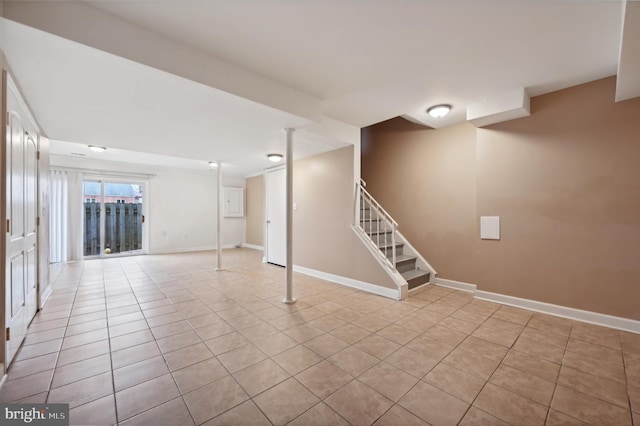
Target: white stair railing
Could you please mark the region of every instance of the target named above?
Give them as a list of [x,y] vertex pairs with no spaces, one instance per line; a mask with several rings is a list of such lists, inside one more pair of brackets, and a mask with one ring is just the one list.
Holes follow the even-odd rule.
[[365,188],[366,184],[362,179],[356,186],[356,192],[359,196],[359,205],[356,211],[355,226],[376,247],[380,256],[387,265],[394,270],[396,270],[397,259],[396,252],[397,230],[398,224],[382,207]]

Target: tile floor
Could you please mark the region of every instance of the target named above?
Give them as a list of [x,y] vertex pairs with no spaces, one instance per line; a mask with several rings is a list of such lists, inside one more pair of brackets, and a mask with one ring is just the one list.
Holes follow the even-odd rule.
[[226,271],[214,272],[214,253],[202,253],[105,259],[70,264],[54,269],[55,291],[44,310],[37,315],[0,393],[0,401],[62,402],[71,404],[71,424],[84,425],[348,425],[543,425],[640,425],[640,336],[473,299],[470,294],[432,286],[411,295],[407,301],[398,302],[295,274],[296,305],[282,305],[284,269],[261,263],[258,251],[239,249],[224,252]]

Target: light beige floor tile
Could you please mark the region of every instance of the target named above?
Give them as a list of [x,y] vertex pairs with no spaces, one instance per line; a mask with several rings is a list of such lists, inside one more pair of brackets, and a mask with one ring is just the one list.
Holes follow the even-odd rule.
[[558,376],[560,369],[560,365],[526,353],[514,350],[511,350],[505,357],[502,362],[503,364],[520,370],[554,383],[557,381]]
[[183,395],[228,375],[227,371],[215,357],[213,357],[208,359],[178,370],[173,372],[174,379]]
[[69,410],[69,421],[70,425],[86,426],[87,425],[112,425],[117,423],[115,408],[115,401],[113,395],[109,395],[107,396]]
[[555,388],[555,383],[549,382],[531,374],[504,365],[500,365],[491,378],[490,382],[503,388],[509,390],[534,401],[547,406],[549,405]]
[[315,319],[309,322],[309,324],[326,332],[328,332],[346,324],[345,321],[330,314]]
[[620,407],[587,395],[568,387],[559,384],[556,389],[553,399],[551,407],[566,414],[590,424],[612,424],[623,426],[627,426],[631,425],[631,413],[629,409],[624,409]]
[[432,385],[468,403],[472,403],[484,385],[485,381],[448,365],[444,363],[440,363],[435,367],[425,376],[423,380]]
[[565,349],[564,347],[554,345],[543,342],[536,341],[523,336],[521,335],[512,347],[515,350],[526,353],[530,355],[536,356],[557,364],[561,363],[564,355]]
[[603,346],[573,338],[570,338],[567,347],[567,351],[574,352],[584,356],[590,357],[605,363],[616,364],[622,363],[622,350],[613,349]]
[[192,328],[186,320],[182,320],[151,328],[151,331],[155,338],[156,339],[160,339],[192,330]]
[[259,362],[268,357],[255,346],[249,343],[248,344],[218,356],[219,361],[225,366],[229,372],[233,373],[243,369]]
[[500,345],[506,348],[510,348],[515,342],[520,334],[520,332],[508,331],[500,330],[486,326],[483,324],[475,330],[472,334],[473,336],[486,341]]
[[392,406],[393,402],[364,384],[358,380],[354,380],[337,392],[325,400],[325,403],[353,425],[370,425]]
[[47,390],[54,370],[47,370],[45,371],[7,381],[5,382],[0,390],[0,402],[10,402],[40,393]]
[[241,334],[237,332],[231,332],[231,333],[220,336],[206,341],[205,344],[211,351],[215,355],[219,355],[241,347],[249,343],[249,341]]
[[161,339],[157,340],[157,344],[161,352],[164,353],[172,352],[173,351],[202,342],[200,338],[195,331],[191,330],[186,332],[174,335]]
[[458,347],[460,349],[478,354],[494,361],[500,362],[504,357],[508,350],[507,348],[498,344],[487,341],[481,338],[478,338],[473,335],[463,341]]
[[403,347],[385,359],[386,362],[397,367],[415,377],[421,378],[431,370],[437,363],[437,361],[406,347]]
[[199,362],[214,356],[204,343],[198,343],[178,350],[163,354],[168,366],[171,371],[174,371]]
[[167,374],[169,370],[162,356],[158,356],[123,367],[113,371],[114,385],[116,392],[141,383],[154,378]]
[[445,425],[456,425],[462,418],[470,405],[436,388],[425,382],[421,381],[399,401],[399,405],[421,418],[430,424]]
[[28,359],[42,356],[47,354],[54,353],[58,352],[63,342],[63,339],[56,339],[45,342],[22,347],[19,350],[14,359],[14,361],[22,361]]
[[263,321],[255,325],[243,329],[239,331],[246,339],[252,342],[256,341],[275,334],[279,333],[278,329]]
[[175,384],[171,375],[167,374],[156,378],[128,388],[116,393],[117,413],[119,422],[127,419],[175,398],[180,395],[179,391]]
[[298,344],[295,340],[283,333],[279,332],[276,334],[259,339],[253,342],[255,346],[269,356],[273,356],[286,350],[298,345]]
[[150,342],[155,340],[150,330],[144,330],[109,339],[110,340],[111,350],[113,352]]
[[272,359],[288,372],[289,374],[294,375],[316,364],[322,360],[322,358],[314,352],[307,348],[301,345],[299,345],[273,356]]
[[474,402],[473,405],[490,414],[512,424],[544,425],[547,412],[547,407],[490,383],[488,383],[480,393]]
[[252,401],[247,401],[233,408],[205,423],[204,426],[229,426],[233,425],[252,426],[269,426],[272,424],[257,407]]
[[148,324],[152,328],[170,324],[176,322],[182,321],[184,318],[177,312],[167,314],[158,316],[151,317],[146,319]]
[[617,405],[623,408],[627,408],[629,403],[629,398],[627,394],[627,386],[623,383],[613,380],[597,376],[565,366],[563,366],[560,371],[558,383],[576,390],[583,393]]
[[575,418],[560,412],[550,408],[545,426],[588,426],[587,424]]
[[378,335],[401,345],[405,345],[420,334],[419,332],[411,329],[408,329],[396,324],[392,324],[376,332]]
[[317,396],[322,399],[327,397],[351,381],[353,377],[343,370],[328,361],[323,361],[311,367],[296,375],[296,379]]
[[564,356],[563,361],[563,366],[570,367],[596,376],[615,380],[621,383],[625,383],[626,379],[625,374],[625,367],[621,360],[618,362],[604,362],[587,355],[584,355],[574,352],[567,351]]
[[299,343],[303,343],[314,338],[324,334],[324,331],[315,327],[305,323],[306,324],[299,325],[295,327],[290,328],[284,331],[285,334],[291,337]]
[[56,388],[70,383],[106,372],[111,371],[111,360],[108,354],[98,356],[56,368],[51,386],[51,388]]
[[509,426],[509,424],[473,406],[469,408],[469,409],[458,426]]
[[346,372],[355,377],[360,375],[378,363],[379,359],[353,346],[350,346],[340,351],[327,359]]
[[304,345],[319,355],[323,357],[328,357],[350,345],[348,343],[330,334],[325,333],[312,339],[305,342]]
[[432,359],[439,361],[449,354],[455,347],[446,343],[421,335],[416,338],[407,344],[406,347]]
[[279,384],[254,398],[254,402],[269,419],[274,425],[282,425],[287,423],[300,415],[319,402],[318,398],[305,388],[294,378],[290,378],[284,382]]
[[123,422],[120,422],[120,425],[127,426],[131,426],[135,425],[142,426],[154,425],[162,423],[163,424],[177,426],[193,426],[194,422],[182,398],[178,397],[142,413]]
[[140,320],[128,322],[122,324],[111,326],[109,328],[109,334],[111,338],[120,336],[140,331],[147,330],[149,327],[145,319],[140,319]]
[[50,391],[47,403],[68,403],[71,408],[99,399],[113,393],[112,373],[104,373],[99,375],[65,385]]
[[266,359],[233,374],[236,380],[243,388],[248,395],[252,397],[278,384],[292,376],[270,359]]
[[22,361],[13,362],[9,367],[7,380],[12,380],[47,370],[52,370],[55,366],[58,355],[56,353],[52,353],[38,357],[32,358]]
[[184,399],[196,423],[201,424],[238,405],[248,399],[247,395],[234,379],[229,375],[205,386],[195,390],[185,395]]
[[631,404],[631,408],[633,412],[640,413],[640,387],[637,387],[632,385],[628,385],[628,390],[629,400]]
[[394,405],[381,417],[373,424],[376,426],[395,426],[399,425],[408,426],[429,426],[428,424],[418,417],[398,405]]
[[40,343],[64,337],[66,331],[66,327],[59,327],[61,328],[51,329],[46,331],[34,332],[29,331],[25,337],[22,346],[28,346],[36,343]]
[[221,321],[203,326],[196,329],[195,330],[198,334],[203,340],[208,340],[236,331],[233,327],[224,321]]
[[130,347],[116,351],[111,354],[113,368],[116,369],[147,359],[155,357],[162,354],[154,340],[153,341],[139,345]]
[[473,323],[462,320],[450,316],[440,321],[439,324],[453,330],[467,334],[471,334],[475,330],[478,328],[478,324]]
[[366,337],[371,333],[366,330],[351,324],[347,324],[331,331],[331,334],[351,344],[353,344]]
[[417,378],[385,362],[381,362],[370,369],[365,373],[359,377],[359,380],[389,399],[396,402],[403,396],[418,382]]
[[400,345],[376,334],[372,334],[354,344],[355,347],[374,356],[379,359],[384,359],[400,348]]
[[349,426],[349,423],[324,403],[319,403],[288,424],[290,426],[324,426],[328,425],[337,426]]
[[200,316],[192,317],[187,320],[194,329],[202,327],[211,324],[222,321],[222,320],[217,314],[212,312],[213,313],[208,313]]
[[511,307],[506,305],[501,307],[490,317],[510,322],[521,325],[527,325],[533,315],[533,312],[518,308]]
[[467,338],[467,334],[460,332],[455,331],[441,325],[435,325],[427,330],[423,335],[424,336],[447,344],[452,346],[456,346],[460,343]]

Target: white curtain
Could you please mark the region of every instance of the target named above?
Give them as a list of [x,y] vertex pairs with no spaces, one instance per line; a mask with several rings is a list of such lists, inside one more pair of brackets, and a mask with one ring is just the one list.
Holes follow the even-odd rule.
[[65,171],[51,171],[50,232],[50,259],[52,263],[80,260],[82,256],[82,238],[83,230],[82,217],[83,195],[83,174]]

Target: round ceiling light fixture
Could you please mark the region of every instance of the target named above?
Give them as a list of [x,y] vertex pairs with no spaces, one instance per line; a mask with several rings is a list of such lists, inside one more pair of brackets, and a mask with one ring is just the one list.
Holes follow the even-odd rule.
[[452,106],[448,104],[440,104],[431,107],[427,109],[427,112],[431,117],[436,118],[441,118],[445,116],[449,113],[452,108]]
[[213,168],[217,167],[217,162],[211,161],[208,162],[208,163],[211,168]]
[[270,153],[272,154],[268,154],[267,157],[270,161],[275,163],[279,162],[283,159],[283,155],[275,153]]
[[106,151],[107,148],[105,147],[92,145],[88,145],[88,148],[92,151],[98,153],[102,153],[102,152]]

